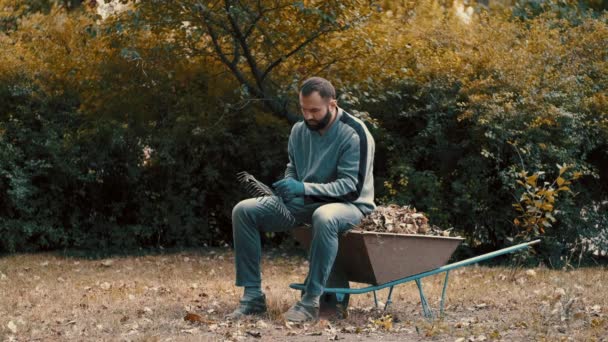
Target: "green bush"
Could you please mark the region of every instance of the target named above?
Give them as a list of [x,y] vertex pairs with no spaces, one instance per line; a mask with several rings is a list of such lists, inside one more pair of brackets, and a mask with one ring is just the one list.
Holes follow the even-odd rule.
[[[376,142],[375,178],[378,203],[409,204],[429,214],[432,223],[465,235],[468,245],[483,251],[503,247],[522,231],[513,221],[519,214],[514,208],[524,190],[517,182],[522,171],[554,179],[558,174],[555,164],[568,164],[583,175],[570,185],[573,194],[560,193],[553,211],[556,222],[546,229],[541,257],[558,267],[568,254],[606,248],[608,185],[608,141],[607,16],[594,2],[585,9],[573,3],[518,1],[511,6],[481,6],[462,11],[444,1],[398,3],[384,1],[385,9],[376,11],[354,28],[329,34],[284,62],[264,85],[275,102],[291,106],[284,96],[297,96],[297,81],[314,72],[332,79],[340,92],[340,106],[368,120]],[[117,249],[218,245],[231,242],[231,209],[245,194],[234,180],[237,171],[246,170],[269,183],[284,171],[289,124],[257,104],[267,99],[253,98],[238,79],[205,46],[198,34],[178,23],[159,33],[141,24],[138,11],[101,23],[83,6],[70,12],[51,6],[38,12],[0,18],[0,141],[0,252],[64,248]],[[313,51],[356,51],[357,55],[332,56],[328,62]],[[243,59],[235,59],[239,70],[249,70]],[[279,235],[270,241],[277,244],[287,235]],[[222,44],[233,47],[228,34]]]
[[[236,171],[247,170],[268,181],[284,170],[283,158],[288,130],[285,124],[256,120],[255,112],[247,115],[227,113],[226,118],[203,128],[197,117],[184,114],[166,118],[164,123],[148,129],[131,129],[132,125],[109,118],[95,118],[78,114],[75,108],[64,107],[69,98],[45,98],[43,92],[27,83],[21,88],[12,83],[10,91],[3,88],[4,100],[9,100],[0,127],[0,233],[2,237],[0,250],[9,251],[64,248],[103,249],[120,249],[140,247],[200,246],[204,244],[221,244],[231,240],[230,210],[244,194],[236,183]],[[253,152],[243,146],[257,146]]]
[[[0,36],[0,46],[5,53],[0,55],[0,233],[0,251],[21,251],[64,248],[125,250],[140,247],[167,247],[220,245],[231,241],[231,208],[245,195],[237,185],[235,174],[246,169],[267,182],[284,171],[288,125],[249,106],[229,107],[240,100],[231,83],[217,85],[209,76],[215,72],[202,63],[182,59],[168,48],[159,47],[154,37],[130,35],[125,43],[125,36],[95,25],[95,18],[85,13],[68,13],[53,7],[49,14],[24,16],[17,30]],[[136,44],[137,53],[125,53],[125,44]]]

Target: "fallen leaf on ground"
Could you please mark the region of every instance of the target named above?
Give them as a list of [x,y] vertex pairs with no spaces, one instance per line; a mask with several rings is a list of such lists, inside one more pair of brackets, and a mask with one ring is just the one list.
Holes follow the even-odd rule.
[[357,328],[353,326],[346,326],[341,329],[341,332],[346,333],[356,333]]
[[321,328],[324,328],[331,327],[331,326],[328,320],[324,319],[321,319],[317,322],[317,326]]
[[604,325],[605,321],[604,319],[592,319],[591,323],[591,327],[595,328]]
[[109,266],[113,265],[114,261],[111,259],[107,259],[109,260],[105,260],[101,262],[101,265],[107,267],[111,267]]
[[200,330],[197,328],[194,328],[190,329],[182,329],[181,332],[190,334],[194,334],[198,332]]
[[489,337],[494,340],[502,339],[501,338],[501,336],[498,330],[495,330],[491,333],[490,333]]
[[381,318],[374,320],[373,321],[374,325],[381,327],[386,330],[391,330],[393,326],[392,318],[390,314],[388,315],[382,316]]
[[268,328],[268,324],[262,320],[260,320],[256,322],[256,327],[259,329],[264,329]]
[[8,329],[14,334],[17,333],[17,328],[14,322],[13,321],[9,321],[9,323],[7,325]]
[[599,305],[594,305],[591,307],[586,307],[586,309],[590,314],[594,315],[599,316],[601,312],[601,306]]
[[246,335],[247,334],[253,337],[257,338],[261,338],[261,332],[257,331],[246,331]]
[[216,322],[209,320],[205,319],[201,316],[195,313],[188,312],[184,318],[184,320],[191,322],[197,322],[207,324],[211,324]]

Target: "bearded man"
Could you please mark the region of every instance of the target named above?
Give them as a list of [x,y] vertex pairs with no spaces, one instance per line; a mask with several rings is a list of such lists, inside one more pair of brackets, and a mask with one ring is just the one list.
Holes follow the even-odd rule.
[[235,251],[236,286],[244,287],[244,293],[237,308],[225,318],[238,319],[246,315],[266,313],[267,309],[265,295],[261,289],[260,263],[261,259],[261,232],[274,231],[284,231],[295,228],[300,223],[312,224],[312,238],[309,254],[309,268],[304,295],[284,315],[286,320],[296,322],[317,320],[319,315],[319,302],[337,254],[339,235],[356,225],[377,207],[374,201],[373,166],[375,147],[374,139],[363,122],[338,106],[335,89],[328,80],[318,77],[313,77],[304,81],[300,90],[299,99],[303,120],[293,125],[288,142],[288,161],[283,179],[272,185],[296,220],[291,221],[254,198],[243,200],[234,207],[232,213],[234,247]]

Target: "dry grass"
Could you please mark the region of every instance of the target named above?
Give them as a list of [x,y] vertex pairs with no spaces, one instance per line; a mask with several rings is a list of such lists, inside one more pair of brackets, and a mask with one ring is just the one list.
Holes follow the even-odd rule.
[[[292,327],[285,325],[280,316],[299,298],[299,293],[288,288],[289,283],[302,281],[308,268],[301,257],[285,254],[276,250],[265,254],[263,262],[264,284],[270,310],[268,315],[233,324],[220,319],[234,308],[242,290],[234,286],[233,254],[229,249],[185,252],[177,254],[93,260],[64,257],[51,254],[31,254],[7,256],[0,259],[0,340],[127,340],[131,341],[250,340],[326,340],[333,338],[348,340],[493,340],[608,340],[608,297],[606,293],[608,274],[605,267],[582,269],[567,272],[543,269],[513,271],[508,268],[467,267],[451,272],[447,298],[446,317],[430,322],[422,317],[417,289],[412,282],[395,287],[390,319],[380,320],[384,313],[372,309],[373,299],[370,293],[351,297],[348,319]],[[444,276],[424,278],[423,283],[431,305],[436,309]],[[183,320],[187,312],[198,313],[204,322],[194,323]],[[379,299],[384,300],[387,290],[379,292]]]

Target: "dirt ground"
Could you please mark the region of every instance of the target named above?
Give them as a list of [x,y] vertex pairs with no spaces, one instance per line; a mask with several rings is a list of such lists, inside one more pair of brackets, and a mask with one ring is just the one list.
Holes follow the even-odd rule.
[[[263,288],[268,298],[269,313],[232,324],[221,318],[234,309],[243,290],[234,286],[234,260],[232,251],[226,248],[169,254],[110,258],[95,260],[61,256],[55,253],[23,254],[0,257],[0,341],[112,340],[117,341],[322,341],[334,340],[355,341],[484,341],[495,340],[516,341],[543,340],[608,341],[608,297],[606,293],[608,274],[606,266],[565,271],[549,270],[545,268],[523,269],[470,266],[451,272],[444,317],[430,321],[422,316],[418,290],[413,282],[395,286],[392,304],[387,312],[375,310],[371,293],[351,296],[347,319],[340,320],[321,320],[313,324],[286,324],[281,316],[299,297],[300,293],[287,287],[290,283],[303,281],[307,271],[306,259],[280,250],[265,251],[263,262]],[[437,310],[444,276],[436,275],[422,280],[431,307]],[[380,301],[386,300],[387,289],[377,293]],[[351,287],[363,286],[352,282]]]

